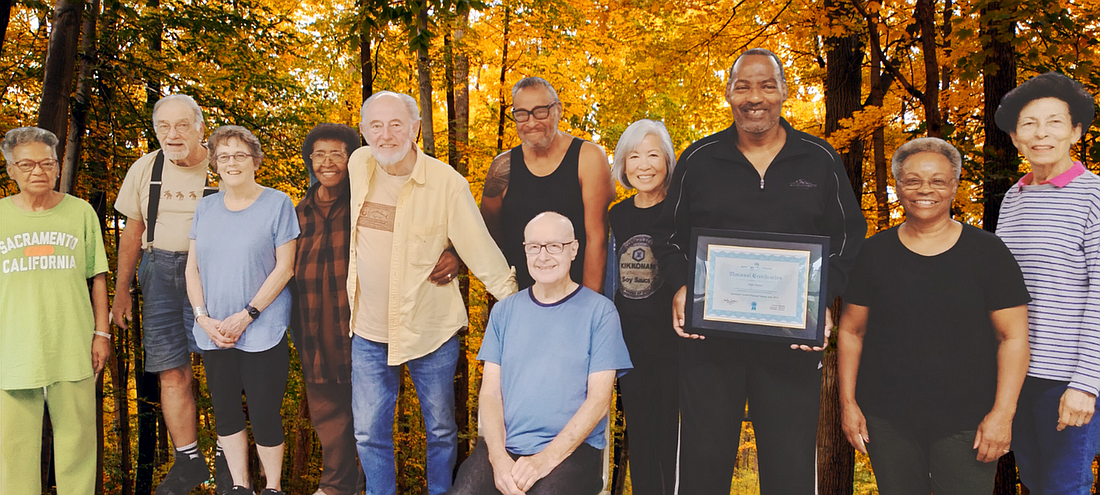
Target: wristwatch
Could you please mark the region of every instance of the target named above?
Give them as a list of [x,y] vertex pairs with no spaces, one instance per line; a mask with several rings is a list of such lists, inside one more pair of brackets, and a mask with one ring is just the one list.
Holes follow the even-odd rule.
[[260,316],[261,311],[250,305],[246,305],[245,310],[254,321]]

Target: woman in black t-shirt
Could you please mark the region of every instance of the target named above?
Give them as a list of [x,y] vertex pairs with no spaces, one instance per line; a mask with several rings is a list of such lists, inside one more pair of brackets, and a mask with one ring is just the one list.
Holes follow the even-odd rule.
[[843,431],[854,448],[869,453],[881,494],[929,495],[990,493],[993,489],[997,458],[1009,451],[1012,419],[1029,360],[1027,306],[1030,299],[1018,264],[1000,239],[991,233],[952,220],[949,212],[957,187],[962,158],[954,147],[938,138],[921,138],[901,146],[893,156],[892,170],[906,219],[903,224],[875,235],[864,244],[851,275],[838,335],[838,369]]
[[634,369],[619,379],[627,421],[626,435],[629,439],[632,489],[635,495],[672,494],[674,487],[678,424],[678,338],[672,328],[671,304],[673,292],[661,279],[652,249],[651,228],[659,213],[675,163],[675,156],[670,137],[663,123],[640,119],[625,130],[616,146],[612,174],[625,188],[638,190],[637,194],[613,206],[610,211],[610,223],[615,243],[610,250],[614,262],[608,265],[615,277],[614,301],[619,312],[624,336]]

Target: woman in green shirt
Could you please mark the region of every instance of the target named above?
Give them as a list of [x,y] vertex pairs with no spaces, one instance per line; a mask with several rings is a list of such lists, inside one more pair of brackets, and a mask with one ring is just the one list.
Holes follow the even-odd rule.
[[[96,482],[96,441],[95,377],[102,369],[110,352],[110,341],[105,273],[108,268],[98,217],[87,202],[53,190],[61,170],[56,155],[57,136],[46,130],[31,127],[9,130],[0,144],[8,174],[18,185],[19,193],[0,200],[0,412],[0,493],[7,495],[42,494],[39,477],[26,474],[39,472],[43,407],[47,404],[53,427],[57,489],[59,493],[92,495]],[[88,290],[87,279],[92,279],[91,296]]]

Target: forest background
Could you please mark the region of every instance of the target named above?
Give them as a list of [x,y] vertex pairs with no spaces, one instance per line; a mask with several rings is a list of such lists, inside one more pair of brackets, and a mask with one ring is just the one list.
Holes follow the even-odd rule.
[[[795,128],[826,137],[841,154],[869,224],[869,235],[902,221],[887,163],[894,149],[912,137],[941,136],[963,151],[965,169],[953,209],[958,220],[993,230],[1003,191],[1028,168],[991,116],[1004,93],[1035,74],[1057,70],[1082,82],[1094,95],[1100,93],[1100,0],[488,0],[56,0],[0,0],[0,129],[37,124],[62,137],[63,170],[59,188],[89,201],[101,215],[112,267],[121,220],[111,206],[129,164],[157,146],[151,123],[151,107],[161,96],[179,91],[193,96],[205,110],[209,131],[223,124],[243,125],[259,135],[266,155],[258,180],[299,200],[309,184],[300,153],[301,140],[315,123],[334,122],[357,126],[360,102],[375,91],[392,90],[417,96],[423,109],[422,148],[466,174],[477,197],[492,156],[519,143],[508,118],[511,85],[528,74],[545,77],[559,89],[565,131],[597,142],[610,153],[625,127],[641,117],[664,121],[677,150],[732,123],[723,94],[725,72],[739,52],[752,47],[768,47],[784,59],[791,94],[784,114]],[[115,329],[114,354],[100,382],[102,493],[147,494],[170,463],[170,443],[158,411],[156,377],[143,373],[139,323],[128,332]],[[853,454],[840,432],[835,387],[835,354],[826,351],[819,447],[822,494],[875,493],[869,462]],[[294,370],[283,405],[288,449],[283,473],[288,493],[312,493],[320,471],[320,448],[309,425],[300,375]],[[475,357],[487,311],[486,297],[475,279],[466,279],[472,327],[462,338],[466,351],[456,376],[459,422],[463,457],[476,437],[476,395],[481,375]],[[416,398],[407,379],[396,417],[400,493],[422,492],[424,442]],[[733,493],[755,493],[755,446],[750,425],[745,429]],[[194,358],[202,449],[210,456],[215,435],[199,357]],[[1072,152],[1092,170],[1100,171],[1100,125],[1093,124]],[[999,465],[997,493],[1018,493],[1011,454]],[[624,469],[613,470],[613,492],[630,493]],[[17,191],[0,166],[0,197]],[[630,452],[619,439],[613,456],[624,467]],[[51,485],[50,451],[45,449],[41,476]]]

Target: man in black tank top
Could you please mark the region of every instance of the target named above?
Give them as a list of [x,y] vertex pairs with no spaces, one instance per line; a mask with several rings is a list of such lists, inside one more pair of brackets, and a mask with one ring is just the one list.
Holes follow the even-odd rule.
[[608,228],[608,208],[615,194],[606,153],[598,145],[572,136],[558,129],[562,106],[552,85],[539,77],[527,77],[513,87],[513,115],[522,144],[497,156],[493,161],[487,174],[480,209],[487,227],[509,263],[516,268],[516,280],[520,289],[531,286],[533,281],[528,272],[522,243],[524,226],[535,216],[545,211],[555,211],[567,217],[578,229],[578,262],[572,265],[571,278],[596,291],[602,291],[605,271]]

